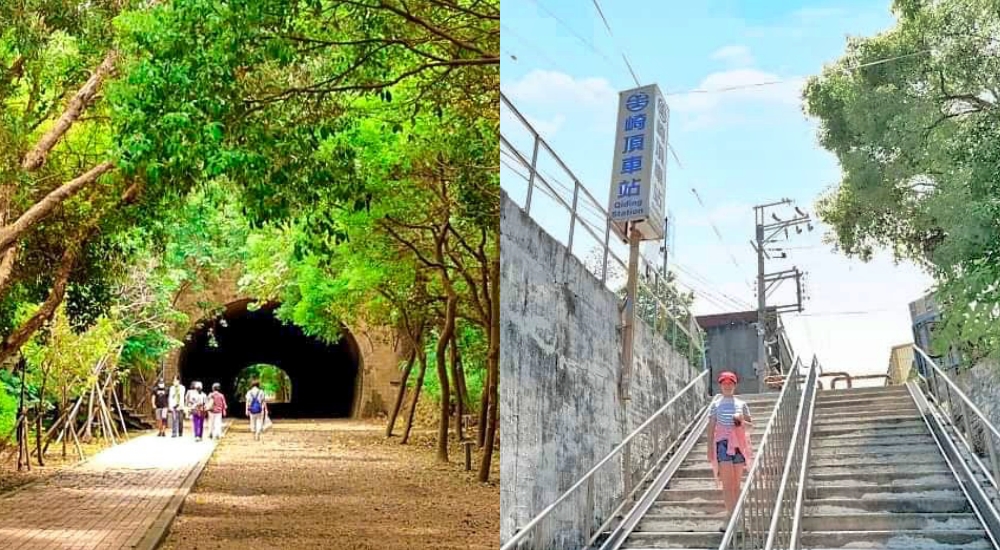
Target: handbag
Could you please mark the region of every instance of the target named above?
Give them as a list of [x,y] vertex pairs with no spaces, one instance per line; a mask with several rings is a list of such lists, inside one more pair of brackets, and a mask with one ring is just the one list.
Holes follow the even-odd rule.
[[262,429],[263,431],[267,431],[271,428],[273,424],[268,414],[265,414],[264,420],[262,425]]

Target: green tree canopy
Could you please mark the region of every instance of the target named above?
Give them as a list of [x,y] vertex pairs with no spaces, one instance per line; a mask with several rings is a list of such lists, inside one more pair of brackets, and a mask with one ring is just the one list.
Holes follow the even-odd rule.
[[966,348],[974,357],[1000,351],[1000,288],[1000,202],[1000,109],[1000,59],[997,55],[1000,15],[994,3],[981,0],[897,0],[892,6],[898,20],[894,28],[873,37],[849,39],[844,57],[810,80],[805,89],[805,110],[820,121],[819,143],[836,155],[842,167],[842,180],[819,200],[818,211],[823,220],[833,227],[832,240],[844,253],[869,260],[876,249],[890,249],[896,258],[916,261],[935,277],[946,324],[940,340]]

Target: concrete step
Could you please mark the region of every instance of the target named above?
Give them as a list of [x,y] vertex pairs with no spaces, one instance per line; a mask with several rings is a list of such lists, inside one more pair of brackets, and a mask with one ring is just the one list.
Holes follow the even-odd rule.
[[816,406],[815,417],[819,419],[850,417],[859,419],[868,418],[877,418],[883,416],[897,416],[905,414],[917,415],[917,408],[912,401],[908,403],[900,401],[887,401],[883,403],[862,403],[846,405],[839,405],[835,407]]
[[842,398],[846,396],[850,397],[855,396],[869,396],[873,394],[877,396],[898,394],[905,395],[909,395],[908,389],[904,386],[892,386],[853,388],[849,389],[841,387],[837,389],[826,389],[822,390],[817,393],[817,401]]
[[674,476],[677,479],[704,478],[711,477],[712,471],[704,455],[702,455],[700,461],[694,460],[691,456],[683,463],[681,468],[677,470]]
[[880,394],[868,393],[868,394],[833,396],[827,396],[819,395],[817,398],[817,407],[826,408],[853,404],[874,403],[880,403],[890,401],[912,402],[912,397],[907,393],[896,393]]
[[930,435],[923,421],[915,420],[905,424],[898,423],[879,426],[874,424],[858,425],[853,426],[848,424],[826,425],[814,425],[812,436],[813,441],[821,439],[834,439],[851,436],[891,437],[896,436]]
[[677,503],[694,502],[699,500],[723,502],[723,495],[721,489],[716,486],[708,490],[704,489],[666,489],[659,494],[656,499],[657,502],[666,502]]
[[807,487],[806,496],[811,499],[848,498],[854,499],[881,498],[895,498],[906,495],[910,498],[920,498],[920,495],[942,491],[953,491],[958,492],[959,488],[956,481],[952,478],[941,477],[925,483],[918,483],[914,480],[907,480],[908,483],[900,485],[865,485],[859,484],[823,485],[811,484]]
[[672,490],[715,490],[718,486],[718,482],[711,475],[712,471],[708,468],[707,476],[699,477],[679,477],[671,480],[665,489]]
[[829,530],[831,526],[836,526],[840,529],[854,531],[913,530],[931,529],[936,530],[952,529],[964,530],[981,528],[980,524],[973,513],[857,513],[853,514],[843,513],[841,514],[816,514],[803,516],[802,527],[803,531],[818,531]]
[[856,454],[833,454],[827,450],[818,455],[810,451],[809,471],[819,472],[826,468],[840,469],[849,468],[853,471],[894,471],[900,469],[918,468],[922,469],[927,465],[938,467],[946,464],[936,447],[930,446],[934,453],[928,452],[907,455],[870,453]]
[[867,548],[887,547],[896,548],[912,548],[918,546],[935,546],[946,545],[949,550],[957,548],[964,550],[981,549],[985,550],[991,548],[984,530],[980,529],[965,530],[925,531],[918,530],[846,531],[803,531],[801,540],[803,547],[810,548],[862,547]]
[[917,468],[913,465],[906,465],[892,471],[872,471],[868,469],[846,468],[838,469],[822,468],[818,473],[816,469],[809,469],[809,486],[858,484],[873,485],[892,485],[908,483],[917,483],[930,480],[939,481],[943,478],[954,482],[954,477],[943,462],[940,468],[923,467]]
[[621,548],[639,549],[650,549],[669,548],[674,549],[699,548],[717,548],[721,543],[723,533],[717,530],[713,532],[685,532],[681,531],[665,532],[632,532]]
[[725,517],[725,510],[724,503],[720,498],[717,500],[710,500],[700,499],[682,503],[674,502],[654,502],[646,514],[659,515],[671,515]]
[[892,411],[899,412],[915,410],[916,406],[910,397],[894,397],[890,399],[868,399],[844,401],[832,401],[825,403],[816,403],[816,414],[827,414],[839,412],[846,412],[862,410],[869,411]]
[[923,454],[929,455],[939,453],[938,447],[931,443],[882,444],[870,443],[862,445],[852,445],[844,444],[836,446],[813,446],[810,450],[810,459],[832,458],[885,456],[888,462],[895,457],[908,460],[913,456]]
[[830,427],[849,426],[859,429],[865,429],[871,427],[886,427],[890,426],[925,425],[920,416],[915,411],[913,414],[885,415],[870,417],[838,416],[814,417],[813,422],[814,429]]
[[967,513],[973,511],[961,491],[954,491],[938,491],[928,494],[916,495],[905,493],[881,495],[877,498],[873,497],[860,499],[854,498],[809,499],[804,505],[805,513],[810,515],[823,514],[878,512],[903,513],[929,512],[938,513]]
[[878,435],[851,435],[847,434],[834,437],[813,438],[811,442],[811,450],[814,451],[825,448],[862,447],[868,447],[885,446],[889,447],[913,445],[930,444],[934,441],[929,433],[918,433],[916,434],[900,435],[883,437]]
[[683,531],[688,532],[718,532],[718,528],[725,527],[725,515],[714,516],[681,514],[646,514],[638,524],[636,531],[643,532]]

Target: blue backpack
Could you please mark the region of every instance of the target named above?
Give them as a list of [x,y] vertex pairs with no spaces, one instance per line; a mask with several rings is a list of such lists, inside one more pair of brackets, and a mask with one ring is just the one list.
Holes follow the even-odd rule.
[[249,408],[251,414],[258,414],[262,411],[262,407],[260,397],[262,392],[258,391],[253,394],[251,402]]

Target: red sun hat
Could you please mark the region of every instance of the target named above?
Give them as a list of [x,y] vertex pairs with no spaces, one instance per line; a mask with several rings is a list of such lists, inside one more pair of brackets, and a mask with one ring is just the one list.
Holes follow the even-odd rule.
[[733,372],[727,371],[723,371],[718,377],[718,382],[721,383],[728,381],[737,384],[738,382],[737,376]]

